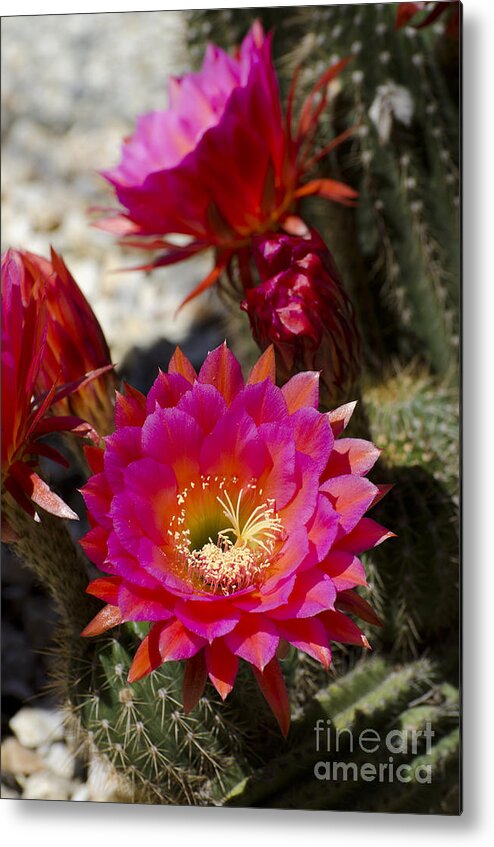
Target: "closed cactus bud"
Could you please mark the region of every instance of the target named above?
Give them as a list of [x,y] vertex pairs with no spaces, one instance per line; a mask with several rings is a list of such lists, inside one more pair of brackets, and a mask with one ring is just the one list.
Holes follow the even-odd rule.
[[261,281],[257,287],[248,289],[241,307],[248,313],[254,338],[262,350],[273,343],[277,354],[277,367],[281,382],[285,382],[295,373],[302,370],[321,371],[321,404],[327,407],[356,398],[360,366],[360,342],[353,307],[341,284],[332,256],[316,230],[311,230],[306,237],[294,236],[278,233],[261,236],[255,239],[253,253]]
[[52,248],[50,261],[40,256],[26,251],[18,251],[17,256],[23,267],[25,285],[30,296],[37,300],[43,298],[46,302],[46,320],[47,330],[46,345],[36,382],[36,392],[41,393],[48,390],[53,384],[67,384],[79,379],[82,375],[103,368],[107,368],[102,375],[55,403],[51,412],[58,415],[75,415],[90,423],[102,437],[114,429],[113,414],[116,380],[111,364],[109,349],[101,327],[88,302],[60,256]]
[[[52,446],[45,443],[44,438],[53,433],[67,433],[99,442],[100,437],[91,424],[73,414],[66,414],[67,402],[73,393],[87,387],[111,366],[85,372],[66,373],[64,369],[69,358],[70,346],[61,346],[58,351],[60,359],[56,373],[51,380],[45,367],[55,353],[50,346],[50,313],[49,300],[42,276],[27,260],[28,255],[9,249],[2,257],[1,277],[2,311],[2,507],[8,494],[31,518],[39,521],[37,506],[57,516],[76,520],[77,516],[37,473],[39,456],[43,456],[67,466],[69,462]],[[2,541],[16,540],[18,534],[3,510],[2,519]],[[59,308],[63,309],[64,301],[62,296]]]

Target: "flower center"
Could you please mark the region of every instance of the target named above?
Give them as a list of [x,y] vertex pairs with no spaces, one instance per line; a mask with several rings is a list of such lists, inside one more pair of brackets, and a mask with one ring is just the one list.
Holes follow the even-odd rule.
[[[225,487],[225,479],[205,477],[200,486],[191,491],[187,489],[178,495],[177,499],[182,508],[172,523],[176,528],[169,530],[183,575],[199,587],[211,593],[227,595],[257,583],[271,563],[278,544],[282,539],[284,531],[281,521],[275,509],[275,501],[269,498],[258,503],[263,491],[253,482],[239,489],[232,499]],[[197,499],[196,492],[200,492],[200,508]],[[228,482],[239,483],[235,477]]]

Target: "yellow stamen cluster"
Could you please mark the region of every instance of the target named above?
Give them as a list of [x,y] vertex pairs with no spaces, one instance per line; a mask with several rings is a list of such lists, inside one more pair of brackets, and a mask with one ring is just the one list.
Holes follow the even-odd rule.
[[248,546],[242,547],[228,546],[228,540],[224,539],[223,544],[216,544],[211,541],[204,545],[200,551],[191,551],[189,561],[189,569],[193,576],[199,575],[205,586],[214,593],[221,593],[227,595],[233,592],[249,586],[257,579],[262,571],[269,566],[269,561],[264,557],[259,557]]
[[[202,491],[211,490],[228,524],[218,531],[216,541],[211,538],[198,549],[191,549],[191,530],[188,524],[187,501],[190,492],[187,488],[177,496],[177,504],[181,507],[176,515],[168,532],[184,576],[208,591],[225,595],[257,583],[272,561],[274,551],[283,534],[282,523],[276,512],[274,500],[269,499],[254,507],[246,518],[241,515],[247,509],[245,493],[257,494],[257,499],[263,494],[254,482],[239,490],[235,504],[224,484],[237,485],[238,481],[235,477],[229,479],[214,477],[201,477],[197,487]],[[196,486],[191,482],[191,489]]]

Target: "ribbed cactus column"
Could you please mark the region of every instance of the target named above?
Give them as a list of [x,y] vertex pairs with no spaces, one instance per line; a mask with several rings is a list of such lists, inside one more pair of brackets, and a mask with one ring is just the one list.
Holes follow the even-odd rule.
[[89,616],[98,610],[98,603],[84,593],[89,581],[84,554],[72,538],[64,521],[42,510],[40,522],[36,522],[21,509],[8,493],[2,497],[2,512],[15,536],[12,546],[19,557],[35,574],[40,584],[53,599],[63,627],[64,631],[78,633],[85,625]]

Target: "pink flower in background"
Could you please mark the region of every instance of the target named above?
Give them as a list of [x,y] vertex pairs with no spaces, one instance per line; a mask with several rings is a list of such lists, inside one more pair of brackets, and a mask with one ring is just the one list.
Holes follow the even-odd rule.
[[257,287],[247,289],[242,308],[248,313],[254,338],[263,350],[273,343],[277,353],[277,373],[282,383],[294,373],[303,370],[321,370],[321,387],[322,399],[326,407],[354,395],[360,372],[360,342],[353,307],[343,288],[333,259],[327,247],[316,231],[312,230],[307,238],[278,233],[255,237],[253,245],[253,253],[261,281]]
[[[260,23],[256,21],[234,58],[212,44],[208,46],[201,71],[170,79],[169,109],[140,116],[135,133],[124,142],[121,164],[102,174],[112,185],[124,210],[99,225],[122,236],[132,245],[165,250],[149,267],[177,262],[210,247],[216,250],[215,267],[190,296],[194,296],[213,284],[235,254],[245,268],[248,263],[248,246],[252,235],[281,227],[301,229],[302,223],[295,215],[300,197],[317,194],[342,203],[353,203],[357,193],[346,185],[330,179],[316,179],[306,182],[306,176],[318,159],[350,133],[342,134],[316,155],[312,147],[319,119],[326,105],[328,84],[346,65],[347,60],[340,61],[324,73],[302,107],[296,128],[292,130],[292,107],[296,75],[284,115],[271,56],[271,35],[265,36]],[[188,245],[179,247],[162,237],[179,233],[190,238]]]
[[[439,17],[447,15],[449,19],[446,30],[446,33],[452,38],[458,39],[460,27],[460,5],[458,0],[453,0],[449,2],[440,1],[442,2],[406,2],[400,3],[397,11],[396,24],[397,29],[407,26],[412,26],[418,29],[421,29],[432,25]],[[420,17],[421,11],[425,13]]]
[[274,351],[270,347],[261,357],[244,383],[239,363],[224,344],[209,354],[198,375],[178,348],[166,373],[160,373],[146,398],[137,391],[116,398],[115,432],[105,439],[105,449],[87,448],[94,473],[83,490],[92,529],[81,542],[90,559],[108,575],[92,581],[87,591],[105,601],[104,607],[82,633],[95,636],[124,621],[148,621],[152,627],[135,654],[128,681],[135,682],[169,660],[186,660],[182,701],[187,711],[196,705],[208,677],[223,699],[232,691],[240,658],[249,663],[285,735],[289,728],[290,708],[278,657],[287,641],[328,667],[332,658],[330,641],[369,646],[365,635],[343,611],[349,611],[372,623],[378,622],[370,606],[353,589],[366,584],[360,553],[393,535],[364,514],[387,491],[365,478],[380,453],[371,442],[339,437],[351,414],[354,403],[326,415],[318,412],[318,374],[297,374],[281,389],[275,385]]
[[[39,507],[60,517],[77,519],[77,515],[51,490],[37,472],[38,459],[41,455],[68,466],[63,456],[41,439],[54,432],[67,432],[98,441],[99,437],[90,424],[73,415],[54,416],[53,409],[75,391],[95,379],[103,371],[95,371],[89,374],[80,373],[68,384],[63,384],[61,380],[43,381],[44,391],[39,386],[40,375],[48,355],[48,307],[43,278],[29,262],[25,263],[23,253],[9,249],[2,257],[1,275],[2,305],[2,495],[6,490],[30,516],[39,520],[35,507]],[[3,522],[1,539],[10,541],[12,530]],[[60,358],[65,352],[60,349]]]

